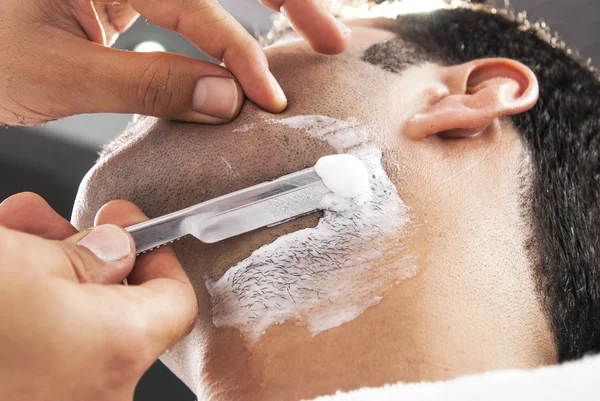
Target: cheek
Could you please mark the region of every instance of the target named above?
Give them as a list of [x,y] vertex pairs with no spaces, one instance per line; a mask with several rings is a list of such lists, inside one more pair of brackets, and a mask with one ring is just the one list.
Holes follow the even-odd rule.
[[352,152],[364,162],[370,176],[369,191],[361,197],[346,199],[332,197],[324,203],[323,216],[315,229],[297,231],[277,239],[226,271],[219,280],[208,279],[206,283],[213,305],[213,322],[217,327],[226,326],[237,327],[252,344],[273,324],[291,320],[306,325],[308,330],[315,333],[331,329],[354,319],[365,310],[379,302],[386,291],[395,284],[415,275],[414,267],[411,262],[397,256],[402,244],[397,238],[406,226],[406,209],[381,166],[381,151],[370,148]]
[[528,239],[527,221],[523,217],[522,151],[520,143],[511,139],[511,133],[504,128],[501,142],[485,136],[471,140],[446,141],[433,138],[422,141],[406,141],[402,149],[390,152],[386,168],[392,172],[399,192],[409,208],[413,225],[410,237],[406,241],[419,257],[419,271],[429,271],[433,285],[439,288],[439,293],[453,289],[485,289],[500,282],[516,286],[527,282],[513,272],[517,270],[524,272],[527,258],[524,245]]
[[319,213],[314,213],[310,215],[301,217],[290,222],[273,227],[263,228],[256,231],[212,244],[205,244],[193,238],[187,238],[177,242],[176,250],[183,258],[183,267],[190,276],[196,289],[205,287],[205,280],[209,279],[215,281],[222,277],[225,272],[232,266],[249,257],[253,251],[264,245],[272,242],[281,236],[307,228],[315,227],[319,220]]

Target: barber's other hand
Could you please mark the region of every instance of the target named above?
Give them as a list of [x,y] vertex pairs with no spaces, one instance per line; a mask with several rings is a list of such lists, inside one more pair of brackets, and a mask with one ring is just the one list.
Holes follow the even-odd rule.
[[[260,46],[243,27],[214,0],[99,0],[1,0],[0,8],[0,125],[36,125],[75,114],[103,112],[133,113],[186,121],[208,123],[221,123],[231,120],[238,114],[245,94],[260,107],[271,112],[281,112],[288,103],[281,88],[269,71],[267,60]],[[332,54],[342,52],[348,44],[349,30],[339,23],[320,6],[319,0],[263,0],[263,4],[276,11],[285,11],[297,31],[304,36],[316,51]],[[160,26],[180,33],[207,54],[225,64],[226,68],[192,58],[166,53],[137,53],[115,50],[108,47],[118,34],[126,30],[139,14]]]
[[[98,213],[96,229],[79,233],[36,194],[25,193],[13,196],[0,205],[0,363],[0,387],[2,400],[131,401],[136,383],[144,372],[162,352],[189,332],[197,314],[197,304],[193,289],[171,249],[165,247],[137,259],[132,239],[121,227],[147,219],[134,204],[123,201],[111,202]],[[117,284],[128,276],[129,286]]]

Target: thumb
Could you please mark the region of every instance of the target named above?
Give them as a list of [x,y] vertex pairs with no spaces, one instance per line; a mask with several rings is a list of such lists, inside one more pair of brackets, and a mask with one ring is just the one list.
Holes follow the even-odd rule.
[[107,284],[121,282],[130,272],[135,261],[135,249],[134,242],[126,231],[114,225],[106,224],[77,234],[63,241],[47,240],[36,236],[13,230],[0,226],[0,251],[2,268],[25,271],[35,274],[53,275],[69,280],[82,282]]
[[71,270],[75,273],[80,282],[89,282],[105,284],[114,284],[122,282],[130,273],[135,262],[135,244],[129,233],[124,229],[112,224],[105,224],[79,233],[59,243],[62,252],[69,256]]
[[105,112],[138,114],[191,122],[214,124],[230,121],[238,115],[244,99],[244,94],[239,84],[227,69],[212,63],[170,53],[138,53],[112,49],[90,43],[86,43],[75,61],[77,69],[86,73],[74,75],[81,82],[71,82],[67,91],[74,92],[71,96],[71,102],[76,109],[75,114]]

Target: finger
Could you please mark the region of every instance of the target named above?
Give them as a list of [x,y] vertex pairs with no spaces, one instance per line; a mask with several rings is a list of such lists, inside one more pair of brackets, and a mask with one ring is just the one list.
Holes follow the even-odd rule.
[[98,16],[98,18],[104,29],[107,45],[112,46],[118,38],[119,34],[125,32],[137,19],[139,15],[129,4],[125,3],[120,4],[116,3],[108,4],[94,3],[94,7]]
[[28,192],[23,192],[10,197],[0,204],[0,224],[8,228],[39,236],[48,239],[61,240],[77,233],[77,230],[65,219],[52,209],[50,205],[40,196],[34,193]]
[[112,284],[121,283],[130,273],[135,263],[135,244],[129,233],[117,225],[109,224],[104,224],[74,235],[63,242],[63,251],[71,255],[72,267],[80,282],[87,282],[105,284]]
[[261,0],[262,4],[275,11],[283,13],[286,17],[295,31],[305,38],[305,39],[314,50],[320,53],[329,54],[336,54],[341,53],[346,50],[350,40],[351,32],[350,28],[334,17],[322,6],[319,0]]
[[179,32],[205,53],[217,60],[223,62],[239,81],[245,93],[251,100],[264,109],[271,112],[281,112],[286,108],[287,101],[281,88],[269,70],[266,56],[257,41],[228,13],[214,0],[179,0],[163,1],[129,0],[134,9],[154,23],[164,28]]
[[[174,277],[183,282],[187,282],[188,280],[175,255],[170,245],[166,245],[147,253],[138,256],[135,267],[128,278],[128,283],[133,285],[143,283],[148,281],[155,277],[161,277],[165,276]],[[136,205],[128,201],[116,200],[108,203],[101,208],[98,212],[95,219],[95,225],[106,224],[116,224],[123,227],[127,227],[149,219]]]
[[64,241],[47,240],[40,237],[9,229],[0,226],[0,255],[2,268],[13,269],[24,269],[33,274],[51,275],[72,281],[87,283],[100,283],[104,284],[117,283],[123,280],[132,269],[135,258],[135,251],[131,237],[122,229],[113,225],[103,225],[93,229],[77,234]]
[[[143,284],[155,278],[167,277],[175,279],[184,283],[190,283],[174,253],[171,246],[166,245],[155,250],[138,256],[135,266],[128,279],[128,283],[133,284]],[[101,208],[96,215],[95,224],[114,224],[125,227],[148,220],[148,218],[136,205],[128,201],[117,200],[108,203]]]
[[83,30],[90,41],[102,45],[107,45],[106,34],[103,26],[100,21],[100,19],[92,2],[88,0],[73,0],[72,2],[74,10],[74,14],[80,26]]
[[125,2],[120,3],[100,2],[92,2],[88,0],[72,0],[74,14],[80,26],[83,30],[89,40],[98,44],[111,46],[118,39],[118,35],[128,29],[135,21],[139,15],[130,5]]
[[235,117],[240,111],[244,96],[240,86],[227,69],[214,64],[179,55],[167,53],[137,53],[111,49],[84,42],[70,61],[75,65],[75,70],[86,71],[86,75],[73,75],[61,88],[60,97],[64,100],[62,104],[67,104],[74,109],[73,113],[111,112],[150,115],[175,120],[215,124],[227,122]]
[[[177,258],[171,246],[164,246],[153,251],[138,257],[135,266],[128,279],[129,286],[123,287],[122,291],[135,300],[128,311],[124,311],[132,321],[136,322],[141,329],[140,335],[153,347],[152,357],[157,357],[187,334],[193,326],[198,312],[196,296],[192,286]],[[129,201],[113,201],[104,206],[98,213],[96,217],[96,223],[103,224],[109,222],[125,226],[141,222],[148,219],[139,208]]]

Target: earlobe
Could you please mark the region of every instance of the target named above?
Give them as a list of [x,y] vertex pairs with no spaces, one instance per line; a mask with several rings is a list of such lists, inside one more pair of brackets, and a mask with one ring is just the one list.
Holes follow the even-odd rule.
[[526,66],[516,61],[508,59],[482,59],[452,67],[442,67],[441,77],[444,84],[448,89],[448,95],[438,100],[416,115],[407,123],[406,134],[415,139],[422,139],[431,135],[458,137],[470,137],[482,132],[500,117],[522,113],[533,107],[537,101],[539,94],[538,82],[533,72]]

